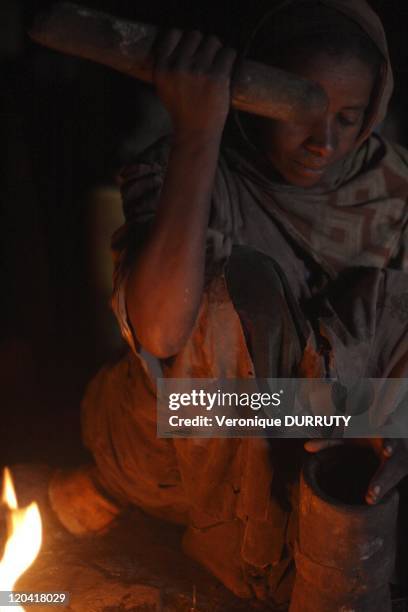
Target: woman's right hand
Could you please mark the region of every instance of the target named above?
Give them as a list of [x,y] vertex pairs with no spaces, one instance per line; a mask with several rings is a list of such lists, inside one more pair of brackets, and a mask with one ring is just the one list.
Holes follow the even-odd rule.
[[153,78],[157,93],[170,115],[176,137],[183,141],[220,139],[230,107],[231,95],[230,91],[231,75],[236,58],[236,51],[229,47],[224,47],[218,38],[214,36],[206,37],[198,31],[185,32],[171,28],[155,46]]

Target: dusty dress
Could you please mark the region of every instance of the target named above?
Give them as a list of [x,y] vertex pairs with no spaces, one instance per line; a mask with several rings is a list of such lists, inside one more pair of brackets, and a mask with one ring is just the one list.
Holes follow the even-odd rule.
[[[206,282],[198,317],[188,342],[176,356],[159,362],[164,377],[206,378],[270,376],[397,377],[408,376],[407,337],[408,312],[407,239],[408,153],[369,133],[384,113],[393,84],[384,35],[378,20],[364,2],[324,2],[356,20],[377,45],[385,59],[371,113],[355,150],[333,172],[331,184],[323,188],[301,189],[273,181],[274,172],[241,134],[233,144],[223,144],[214,185],[206,251]],[[132,333],[126,314],[125,293],[126,277],[153,220],[165,172],[172,138],[164,138],[145,151],[121,176],[126,223],[114,236],[113,244],[116,266],[113,306],[130,351],[117,363],[103,368],[89,386],[83,402],[82,418],[84,442],[93,454],[103,486],[116,499],[137,505],[158,516],[187,525],[182,545],[240,597],[269,597],[278,604],[288,601],[293,577],[292,547],[296,530],[296,483],[302,456],[300,441],[269,441],[262,439],[161,439],[156,436],[155,374],[150,361]]]

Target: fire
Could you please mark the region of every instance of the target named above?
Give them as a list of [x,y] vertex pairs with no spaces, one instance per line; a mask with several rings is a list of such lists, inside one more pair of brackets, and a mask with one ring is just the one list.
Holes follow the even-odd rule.
[[[8,535],[3,556],[0,562],[0,591],[12,591],[18,579],[32,564],[36,558],[40,549],[42,540],[42,525],[38,505],[34,502],[24,508],[19,508],[11,475],[9,469],[4,468],[2,502],[8,509],[9,520],[8,525]],[[24,612],[24,608],[13,606],[15,612]],[[10,609],[1,607],[4,611]]]

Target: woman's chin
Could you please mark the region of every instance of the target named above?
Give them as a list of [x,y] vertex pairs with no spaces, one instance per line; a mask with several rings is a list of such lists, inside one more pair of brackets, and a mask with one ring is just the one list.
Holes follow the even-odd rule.
[[324,172],[285,172],[284,174],[282,173],[285,182],[293,186],[303,188],[311,188],[317,186],[322,183],[324,178],[325,174]]
[[309,188],[314,187],[322,183],[327,173],[327,168],[315,169],[305,166],[295,161],[289,162],[284,165],[275,163],[270,159],[281,178],[284,183],[301,188]]

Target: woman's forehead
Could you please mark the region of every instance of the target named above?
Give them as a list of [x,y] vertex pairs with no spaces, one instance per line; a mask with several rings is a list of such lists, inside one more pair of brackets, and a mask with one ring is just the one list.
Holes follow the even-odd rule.
[[351,108],[359,108],[366,107],[369,102],[376,75],[364,61],[352,56],[333,56],[323,53],[319,53],[308,57],[301,54],[293,54],[288,60],[285,67],[296,74],[314,81],[321,85],[331,99],[336,99],[339,104]]
[[[316,50],[343,53],[347,50],[361,58],[365,58],[377,77],[371,92],[371,98],[364,128],[361,133],[360,142],[366,139],[375,125],[384,119],[393,89],[393,78],[385,32],[380,19],[365,0],[271,0],[268,8],[245,36],[244,55],[252,59],[280,67],[287,53],[306,41],[309,46],[307,55]],[[369,79],[368,75],[363,75],[366,84]]]

